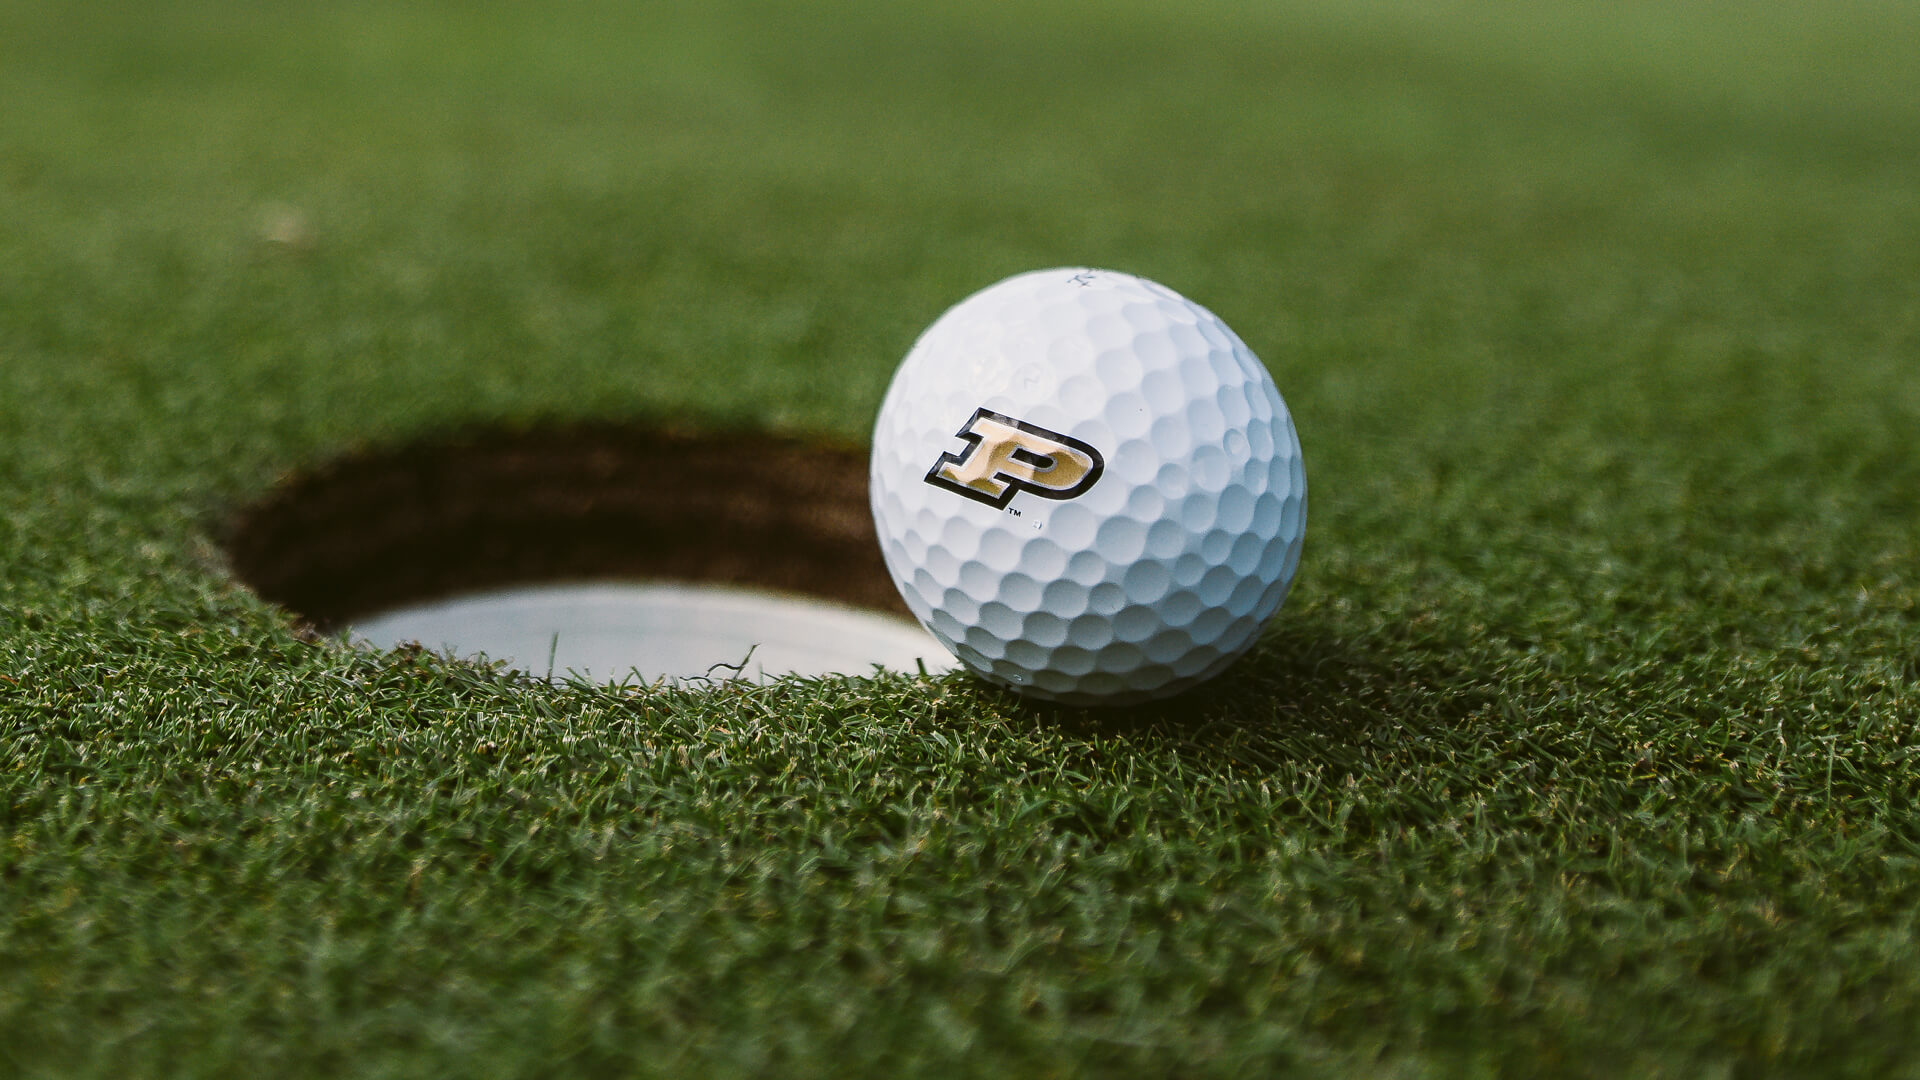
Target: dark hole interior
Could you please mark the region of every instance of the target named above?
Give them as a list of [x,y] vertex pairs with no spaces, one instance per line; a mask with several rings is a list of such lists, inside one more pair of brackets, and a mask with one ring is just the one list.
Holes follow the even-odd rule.
[[866,455],[862,450],[761,434],[699,433],[608,426],[478,433],[353,455],[283,481],[268,497],[236,514],[226,532],[227,552],[237,575],[264,597],[287,607],[324,632],[372,612],[447,596],[513,585],[586,580],[657,579],[762,586],[906,615],[880,556],[867,503]]

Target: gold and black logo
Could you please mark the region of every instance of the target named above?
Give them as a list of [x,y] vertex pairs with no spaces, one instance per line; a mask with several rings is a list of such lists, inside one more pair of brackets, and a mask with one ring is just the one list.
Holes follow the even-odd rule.
[[924,481],[1002,510],[1018,492],[1027,491],[1041,498],[1060,500],[1075,498],[1091,488],[1104,471],[1104,459],[1093,445],[980,407],[956,435],[968,444],[960,453],[943,453],[926,476]]

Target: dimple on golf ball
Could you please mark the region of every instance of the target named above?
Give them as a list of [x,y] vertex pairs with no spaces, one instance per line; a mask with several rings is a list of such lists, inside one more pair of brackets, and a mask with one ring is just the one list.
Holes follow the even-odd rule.
[[895,374],[877,418],[871,462],[870,499],[885,562],[909,609],[932,634],[983,679],[1026,694],[1076,705],[1119,705],[1171,696],[1215,676],[1247,650],[1287,595],[1301,552],[1307,493],[1299,443],[1290,415],[1269,373],[1239,338],[1212,313],[1158,283],[1106,270],[1058,269],[1021,274],[984,289],[949,309],[921,335]]

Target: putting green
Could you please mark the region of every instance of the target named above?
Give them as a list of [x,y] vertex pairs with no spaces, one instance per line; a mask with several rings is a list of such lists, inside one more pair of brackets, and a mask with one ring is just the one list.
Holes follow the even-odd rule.
[[[0,1075],[280,1075],[1913,1075],[1920,1066],[1920,454],[1920,9],[1901,3],[1157,3],[473,3],[0,0]],[[1110,715],[1037,708],[957,674],[617,688],[333,641],[239,583],[227,525],[286,478],[416,445],[555,430],[761,432],[861,447],[889,375],[920,329],[961,296],[1022,269],[1103,265],[1162,281],[1220,314],[1270,367],[1299,425],[1314,502],[1299,580],[1259,647],[1217,683],[1163,707]]]

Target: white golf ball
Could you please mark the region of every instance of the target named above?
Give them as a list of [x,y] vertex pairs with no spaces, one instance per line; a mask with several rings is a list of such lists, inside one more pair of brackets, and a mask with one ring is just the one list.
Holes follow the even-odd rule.
[[989,287],[951,308],[922,334],[895,374],[878,415],[871,459],[870,500],[885,561],[906,603],[922,624],[981,678],[1033,696],[1079,705],[1125,704],[1170,696],[1218,674],[1249,648],[1286,596],[1302,551],[1306,490],[1299,442],[1290,415],[1268,372],[1237,336],[1209,311],[1154,282],[1109,270],[1057,269],[1019,275]]

